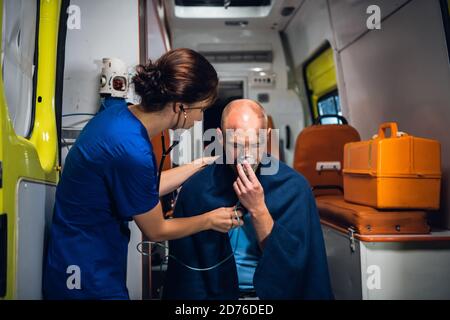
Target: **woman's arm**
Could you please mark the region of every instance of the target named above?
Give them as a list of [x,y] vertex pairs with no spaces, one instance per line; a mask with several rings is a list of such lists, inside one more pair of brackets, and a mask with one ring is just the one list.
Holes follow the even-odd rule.
[[206,157],[195,160],[188,164],[171,169],[163,171],[161,175],[160,187],[159,190],[160,196],[163,196],[175,190],[181,186],[187,179],[207,165],[215,161],[219,157]]
[[239,221],[235,218],[234,207],[228,208],[219,208],[200,215],[184,218],[164,219],[161,205],[159,202],[156,207],[146,213],[134,216],[134,220],[140,229],[146,236],[151,241],[157,242],[161,241],[172,240],[185,237],[203,231],[210,229],[221,232],[228,232],[231,228],[243,224],[241,219],[242,213],[238,211]]

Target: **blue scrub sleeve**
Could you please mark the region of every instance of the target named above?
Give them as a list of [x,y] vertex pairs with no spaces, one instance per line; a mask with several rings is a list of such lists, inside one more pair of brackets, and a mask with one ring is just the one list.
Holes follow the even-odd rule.
[[114,205],[118,215],[122,218],[127,220],[131,220],[133,216],[145,213],[154,208],[159,203],[159,193],[157,189],[157,174],[153,155],[149,153],[145,154],[128,153],[114,160],[107,175],[108,184],[111,191]]

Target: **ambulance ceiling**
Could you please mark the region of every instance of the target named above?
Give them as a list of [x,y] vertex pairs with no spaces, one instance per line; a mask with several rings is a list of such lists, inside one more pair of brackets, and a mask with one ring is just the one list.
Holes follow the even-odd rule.
[[224,8],[237,6],[238,7],[252,7],[265,6],[269,6],[272,0],[175,0],[175,4],[178,6],[205,6],[203,7],[213,6],[226,7]]
[[172,0],[164,2],[168,14],[169,26],[173,29],[199,29],[208,28],[219,29],[228,28],[232,30],[237,28],[260,29],[268,29],[283,30],[287,23],[301,6],[304,0]]

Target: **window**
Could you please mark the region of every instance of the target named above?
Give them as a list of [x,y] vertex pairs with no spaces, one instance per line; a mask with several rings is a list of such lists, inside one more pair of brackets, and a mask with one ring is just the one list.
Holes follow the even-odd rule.
[[3,3],[3,26],[1,59],[5,93],[8,107],[9,115],[15,131],[17,135],[25,137],[29,136],[31,132],[33,120],[34,91],[35,59],[35,52],[37,33],[38,1],[22,0],[5,0]]
[[[336,74],[333,51],[330,45],[327,43],[310,59],[304,64],[304,76],[309,100],[310,104],[312,117],[314,122],[319,116],[330,115],[342,115],[342,114],[337,86]],[[338,123],[338,118],[326,118],[320,122],[324,124],[333,124]]]
[[[342,116],[338,91],[336,90],[320,98],[318,102],[318,116],[331,115],[337,115]],[[321,124],[338,124],[339,121],[338,118],[325,118],[321,120]]]

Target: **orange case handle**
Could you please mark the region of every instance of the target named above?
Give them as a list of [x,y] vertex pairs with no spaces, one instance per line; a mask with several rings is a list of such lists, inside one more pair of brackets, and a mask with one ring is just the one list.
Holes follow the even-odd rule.
[[384,139],[385,137],[386,130],[389,129],[391,130],[391,138],[396,137],[397,137],[398,130],[398,126],[396,122],[388,122],[381,124],[379,127],[378,136],[380,139]]

